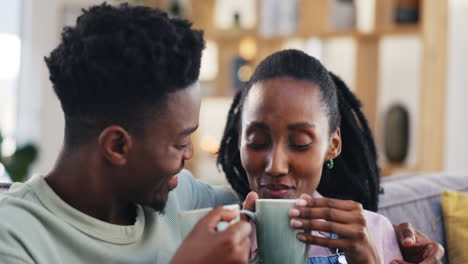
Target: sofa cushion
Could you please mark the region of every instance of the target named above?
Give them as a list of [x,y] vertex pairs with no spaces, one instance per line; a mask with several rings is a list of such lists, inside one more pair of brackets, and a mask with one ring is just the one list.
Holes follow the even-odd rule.
[[441,208],[441,195],[444,190],[448,189],[463,192],[468,192],[468,174],[456,173],[434,173],[405,176],[390,177],[382,179],[382,186],[385,192],[380,196],[379,207],[379,212],[387,217],[394,224],[398,224],[404,222],[408,222],[424,233],[431,239],[441,244],[445,247],[445,236]]
[[468,241],[468,194],[461,193],[453,191],[445,191],[442,195],[441,201],[442,205],[442,209],[446,234],[447,251],[447,255],[451,263],[468,263],[468,253],[466,245],[466,241]]
[[3,192],[7,191],[11,185],[11,183],[6,183],[0,182],[0,193]]

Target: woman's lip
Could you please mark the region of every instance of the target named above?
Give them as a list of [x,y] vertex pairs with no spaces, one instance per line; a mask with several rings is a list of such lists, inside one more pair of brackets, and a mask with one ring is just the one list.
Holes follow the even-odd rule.
[[266,185],[262,185],[261,188],[265,197],[263,198],[274,198],[279,199],[283,198],[294,188],[290,186],[282,184],[268,184]]
[[263,189],[264,197],[262,198],[268,198],[281,199],[283,198],[289,193],[290,189],[285,189],[277,190],[266,188]]
[[260,187],[269,189],[274,190],[286,190],[293,189],[293,187],[283,184],[264,184],[266,185],[261,185]]

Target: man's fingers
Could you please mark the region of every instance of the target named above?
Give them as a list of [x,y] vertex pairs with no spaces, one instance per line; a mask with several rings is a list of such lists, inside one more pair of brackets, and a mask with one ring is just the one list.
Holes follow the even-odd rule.
[[224,221],[229,222],[233,220],[239,216],[239,211],[237,210],[232,210],[226,209],[220,206],[218,206],[208,213],[208,215],[201,219],[198,224],[203,225],[207,225],[210,230],[216,231],[217,226],[220,221]]
[[402,245],[405,247],[409,247],[415,244],[416,242],[416,233],[414,229],[410,223],[404,222],[406,223],[402,223],[396,227],[397,231],[397,236],[400,243]]
[[249,239],[249,236],[252,231],[252,226],[251,224],[246,222],[240,221],[230,226],[224,231],[220,233],[220,234],[224,236],[231,237],[232,235],[232,241],[237,244],[237,243],[241,243],[244,239]]
[[243,203],[243,209],[251,211],[255,211],[255,202],[258,198],[258,194],[257,193],[252,191],[247,195],[245,200]]

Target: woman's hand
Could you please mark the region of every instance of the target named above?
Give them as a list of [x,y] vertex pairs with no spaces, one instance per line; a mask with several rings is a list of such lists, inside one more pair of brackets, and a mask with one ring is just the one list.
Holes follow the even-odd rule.
[[413,263],[424,264],[437,264],[442,263],[441,260],[444,255],[444,251],[443,247],[439,244],[431,240],[421,232],[413,228],[410,223],[402,223],[396,227],[395,225],[395,230],[400,247],[403,257],[407,261],[399,260],[395,260],[391,263],[400,264],[409,264]]
[[255,212],[255,203],[258,198],[259,198],[257,193],[253,191],[250,191],[246,197],[246,198],[242,204],[242,209],[243,209]]
[[[313,198],[308,195],[304,194],[299,197],[296,207],[290,210],[291,226],[297,229],[302,229],[306,232],[298,233],[298,239],[306,243],[332,248],[338,248],[344,251],[348,263],[380,263],[378,255],[371,238],[366,224],[366,220],[363,214],[363,210],[362,205],[354,201],[350,201],[326,198]],[[310,234],[311,230],[337,234],[340,238],[336,239],[319,237]]]

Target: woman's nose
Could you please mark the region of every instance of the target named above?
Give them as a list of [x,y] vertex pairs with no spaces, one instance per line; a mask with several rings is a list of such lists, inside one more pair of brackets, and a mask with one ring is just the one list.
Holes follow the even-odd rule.
[[283,176],[289,173],[289,166],[287,153],[279,146],[275,146],[272,150],[268,156],[268,159],[266,163],[265,169],[265,173],[271,176]]

